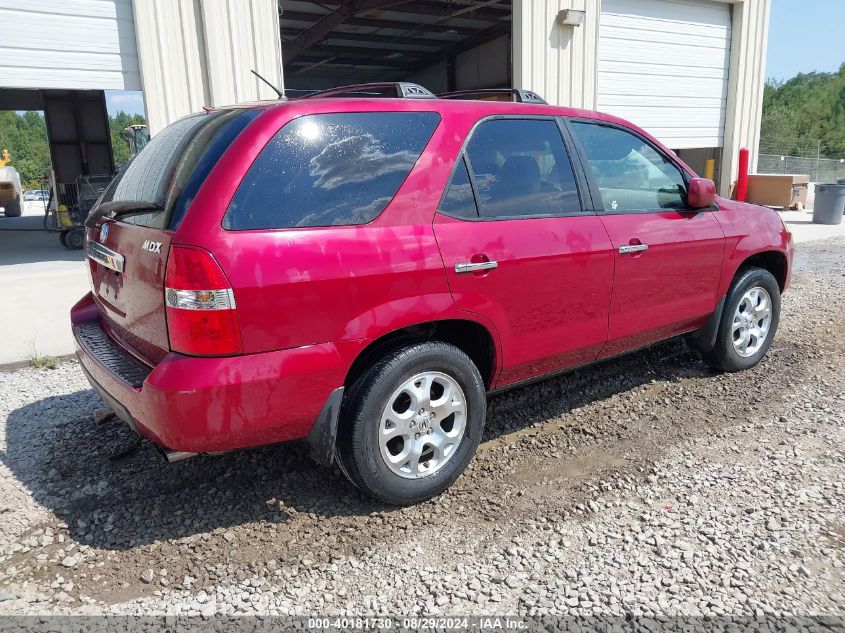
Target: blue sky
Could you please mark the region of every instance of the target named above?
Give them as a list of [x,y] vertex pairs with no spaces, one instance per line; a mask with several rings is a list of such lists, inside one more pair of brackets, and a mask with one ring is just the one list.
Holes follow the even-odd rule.
[[107,109],[109,114],[113,115],[120,111],[130,114],[145,114],[142,92],[128,91],[105,91]]
[[836,71],[845,58],[845,0],[772,0],[766,70],[766,76],[786,80],[801,72],[821,71],[828,72]]

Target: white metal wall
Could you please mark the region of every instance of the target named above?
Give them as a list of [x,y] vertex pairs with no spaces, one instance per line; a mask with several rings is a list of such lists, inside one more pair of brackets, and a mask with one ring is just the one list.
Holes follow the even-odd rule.
[[635,122],[673,149],[722,147],[727,95],[731,28],[731,10],[728,4],[703,0],[602,0],[599,37],[597,108]]
[[218,106],[241,102],[275,98],[276,94],[249,72],[254,69],[276,84],[282,87],[281,44],[276,0],[133,0],[140,65],[148,121],[153,134],[169,123],[192,112],[200,111],[204,105]]
[[[513,50],[514,86],[533,90],[555,104],[592,109],[597,107],[598,85],[599,20],[602,0],[513,0],[514,21]],[[718,0],[731,8],[730,57],[724,131],[724,149],[722,154],[720,191],[723,195],[728,193],[731,184],[736,178],[736,162],[740,146],[751,149],[751,170],[756,168],[762,102],[768,22],[771,0]],[[569,8],[586,11],[585,23],[578,27],[563,27],[555,22],[558,11]]]
[[755,173],[757,166],[761,120],[770,9],[770,0],[746,0],[732,5],[733,21],[733,30],[725,130],[725,141],[722,155],[721,168],[724,175],[720,183],[720,194],[727,195],[735,181],[739,150],[744,147],[750,150],[750,171]]
[[[596,108],[596,75],[600,0],[513,0],[513,81],[515,87],[533,90],[553,104],[592,109]],[[578,27],[563,27],[556,23],[557,13],[564,9],[573,9],[586,11],[585,23]]]
[[131,0],[0,0],[0,88],[36,88],[141,90]]
[[205,38],[210,102],[216,105],[238,103],[263,99],[275,99],[277,95],[249,71],[254,69],[278,86],[282,87],[281,49],[277,0],[203,0],[201,4]]

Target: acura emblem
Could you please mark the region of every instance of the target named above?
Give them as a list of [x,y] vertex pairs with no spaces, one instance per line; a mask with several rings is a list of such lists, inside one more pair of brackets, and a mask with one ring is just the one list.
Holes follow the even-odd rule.
[[105,242],[109,232],[109,223],[108,225],[107,223],[102,225],[99,234],[99,240],[101,243]]

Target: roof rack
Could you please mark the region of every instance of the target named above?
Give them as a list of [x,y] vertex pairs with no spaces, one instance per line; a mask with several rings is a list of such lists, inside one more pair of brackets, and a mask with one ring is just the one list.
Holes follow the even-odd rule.
[[333,97],[331,98],[353,97],[376,98],[395,98],[428,99],[436,98],[434,94],[418,84],[406,82],[385,82],[351,85],[338,87],[320,91],[301,97],[303,99]]
[[457,91],[437,94],[437,97],[441,99],[474,100],[520,102],[542,104],[548,104],[545,100],[535,93],[527,90],[503,88],[504,89],[484,89]]

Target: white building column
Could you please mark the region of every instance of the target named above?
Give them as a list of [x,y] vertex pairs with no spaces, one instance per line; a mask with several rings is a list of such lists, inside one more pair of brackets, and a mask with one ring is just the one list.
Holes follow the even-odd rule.
[[750,151],[749,169],[752,174],[757,167],[764,88],[767,44],[771,0],[738,0],[732,4],[732,34],[728,92],[724,141],[721,164],[720,195],[729,196],[732,184],[736,181],[739,149],[746,146]]
[[282,88],[282,65],[277,0],[133,0],[133,7],[141,80],[150,132],[154,134],[171,122],[190,113],[200,111],[204,105],[218,106],[242,102],[276,98],[276,94],[249,71],[254,69],[276,85]]

